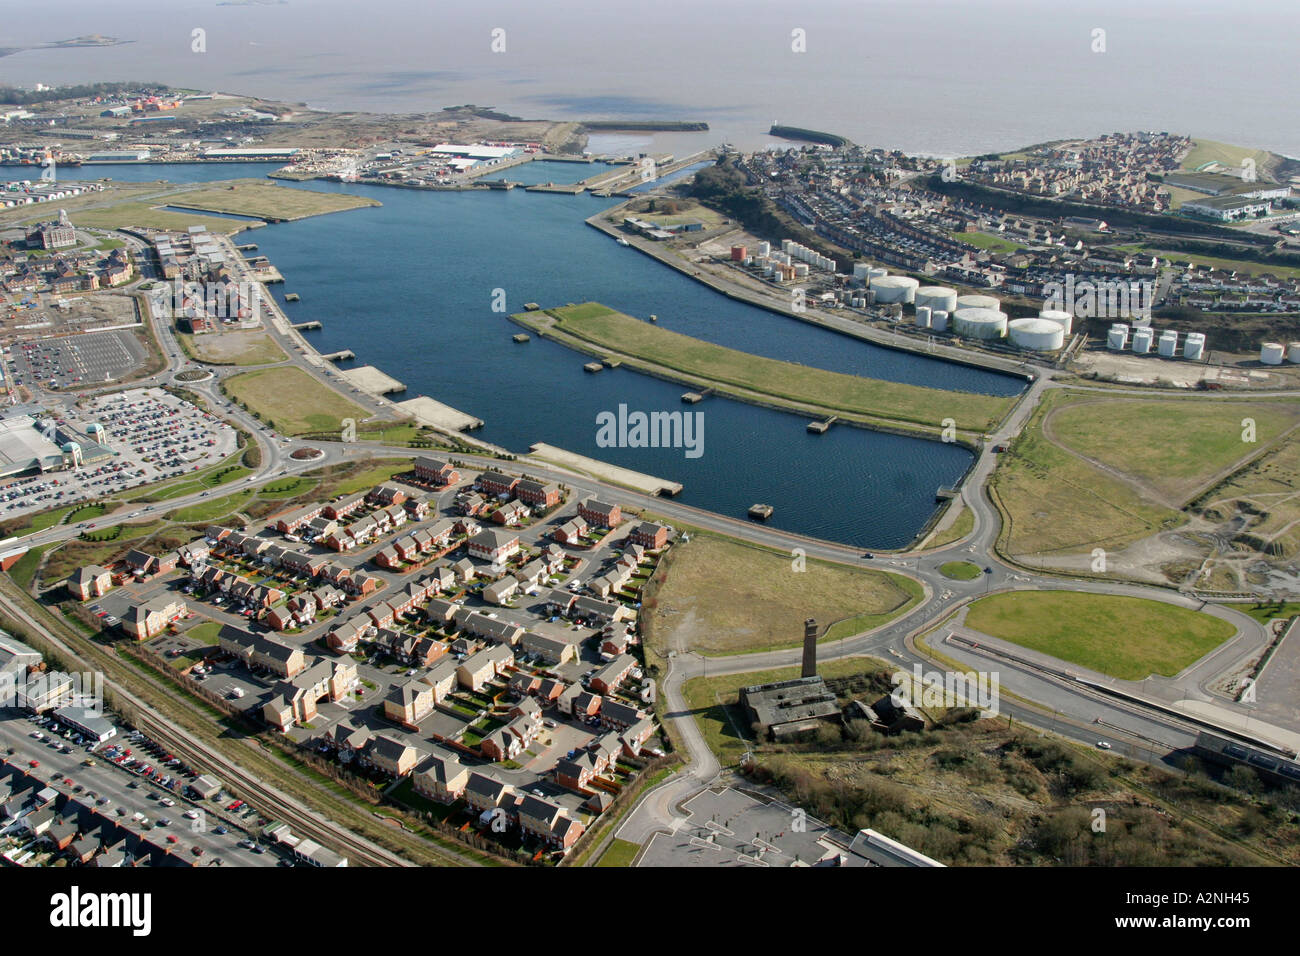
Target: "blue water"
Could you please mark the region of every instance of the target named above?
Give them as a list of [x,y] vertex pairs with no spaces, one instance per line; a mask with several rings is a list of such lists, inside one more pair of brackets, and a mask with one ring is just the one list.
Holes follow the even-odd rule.
[[[1013,394],[1021,385],[1016,379],[856,342],[731,300],[609,239],[582,221],[608,202],[583,196],[510,192],[423,192],[314,181],[307,188],[375,197],[384,205],[259,229],[259,249],[285,274],[286,284],[272,287],[292,321],[321,320],[323,331],[306,333],[320,351],[355,350],[358,364],[373,364],[408,385],[400,399],[426,394],[485,420],[480,437],[520,452],[541,441],[685,484],[681,501],[737,517],[759,500],[775,506],[772,526],[863,546],[890,548],[908,544],[933,511],[935,488],[957,481],[971,463],[970,452],[952,445],[840,426],[819,437],[805,432],[806,418],[713,397],[694,407],[679,402],[683,387],[621,369],[590,375],[581,370],[589,358],[541,338],[520,346],[510,340],[519,329],[505,316],[533,300],[546,306],[594,299],[635,315],[657,312],[666,327],[806,364],[994,394]],[[681,449],[601,448],[596,443],[596,416],[621,404],[632,410],[696,411],[703,415],[703,456],[691,459]],[[492,310],[497,289],[504,297],[505,313]],[[300,293],[302,302],[283,303],[285,291]]]
[[575,163],[542,160],[511,167],[503,172],[499,177],[494,174],[487,178],[502,178],[527,185],[535,185],[549,182],[558,185],[569,185],[601,174],[616,168],[613,164],[595,162],[591,163]]

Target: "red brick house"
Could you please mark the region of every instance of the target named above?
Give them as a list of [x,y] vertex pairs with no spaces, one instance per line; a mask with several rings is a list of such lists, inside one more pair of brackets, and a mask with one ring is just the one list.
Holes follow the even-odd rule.
[[618,526],[622,521],[621,506],[614,504],[608,503],[596,498],[590,497],[581,501],[578,506],[578,515],[590,525],[596,527],[613,528]]

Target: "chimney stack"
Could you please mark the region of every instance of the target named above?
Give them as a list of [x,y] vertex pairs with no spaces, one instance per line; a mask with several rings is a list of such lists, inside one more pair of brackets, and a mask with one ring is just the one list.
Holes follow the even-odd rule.
[[805,620],[804,629],[804,636],[801,677],[805,678],[816,676],[817,672],[817,649],[818,629],[816,619],[810,618]]

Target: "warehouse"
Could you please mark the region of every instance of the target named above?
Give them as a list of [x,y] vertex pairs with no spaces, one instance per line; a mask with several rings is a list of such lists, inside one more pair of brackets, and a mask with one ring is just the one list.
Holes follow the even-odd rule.
[[1271,201],[1264,199],[1255,199],[1245,196],[1231,195],[1184,201],[1181,209],[1184,213],[1224,221],[1233,221],[1268,214],[1271,210]]
[[19,414],[0,420],[0,478],[9,478],[32,471],[45,471],[61,469],[65,466],[65,456],[61,447],[48,435],[42,432],[34,418],[26,414]]

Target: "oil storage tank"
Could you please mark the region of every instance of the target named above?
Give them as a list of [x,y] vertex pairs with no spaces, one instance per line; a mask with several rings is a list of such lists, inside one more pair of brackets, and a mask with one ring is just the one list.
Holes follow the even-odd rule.
[[1261,363],[1269,365],[1281,365],[1285,352],[1284,347],[1278,343],[1266,342],[1261,346],[1260,359]]
[[940,332],[944,332],[948,330],[949,318],[949,311],[937,309],[931,312],[931,329]]
[[978,308],[1000,310],[1000,300],[995,297],[978,294],[968,294],[957,297],[954,309],[947,310],[951,312],[964,308]]
[[1109,330],[1107,340],[1107,348],[1114,351],[1121,351],[1126,347],[1128,339],[1129,328],[1127,324],[1119,323],[1114,323]]
[[1183,349],[1183,357],[1188,360],[1197,361],[1201,360],[1203,355],[1205,343],[1205,335],[1201,333],[1192,332],[1185,337]]
[[1070,312],[1061,310],[1044,309],[1039,312],[1039,318],[1052,321],[1062,326],[1064,334],[1069,335],[1072,331],[1072,326],[1073,316]]
[[916,290],[914,300],[918,308],[922,306],[928,307],[933,310],[943,310],[951,313],[957,306],[957,293],[955,289],[941,286],[923,286]]
[[1287,361],[1291,363],[1300,363],[1300,342],[1290,342],[1287,347]]
[[964,337],[989,340],[1000,338],[1006,334],[1009,319],[1006,314],[996,309],[980,307],[957,308],[952,315],[954,333]]
[[910,277],[900,276],[885,276],[878,278],[873,278],[870,283],[870,288],[876,291],[876,303],[881,304],[908,303],[913,302],[915,292],[919,286],[919,281]]
[[1154,337],[1154,331],[1149,327],[1140,327],[1133,330],[1132,343],[1132,351],[1137,354],[1148,354],[1151,348]]
[[1064,330],[1058,323],[1042,318],[1023,318],[1014,320],[1009,323],[1009,340],[1012,345],[1024,349],[1039,351],[1054,351],[1064,347]]
[[1157,346],[1158,354],[1162,357],[1172,358],[1177,355],[1178,332],[1173,330],[1166,330],[1160,333]]
[[918,306],[915,311],[915,325],[919,328],[930,328],[932,313],[930,308],[925,306]]

